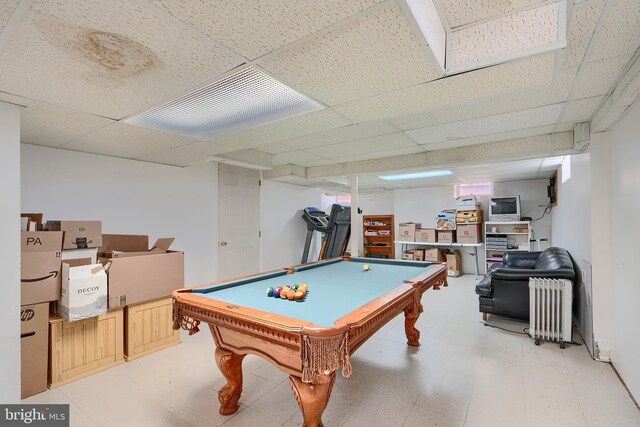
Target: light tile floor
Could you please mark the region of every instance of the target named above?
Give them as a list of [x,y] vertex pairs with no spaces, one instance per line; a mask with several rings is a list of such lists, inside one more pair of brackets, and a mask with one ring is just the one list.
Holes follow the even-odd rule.
[[[585,346],[570,346],[562,351],[557,344],[546,343],[537,347],[529,337],[483,326],[474,289],[476,276],[467,275],[449,281],[450,286],[440,291],[428,291],[423,298],[424,312],[416,325],[421,332],[421,348],[407,347],[402,315],[394,319],[361,347],[352,358],[353,373],[350,378],[338,377],[323,419],[325,426],[510,426],[640,426],[640,413],[610,365],[591,360]],[[30,403],[70,403],[73,427],[95,426],[237,426],[260,427],[301,425],[302,418],[288,384],[287,376],[259,357],[247,356],[244,363],[244,390],[239,411],[231,417],[218,414],[217,390],[225,383],[213,360],[213,340],[205,327],[201,332],[191,337],[184,335],[182,344],[147,356],[27,399]],[[522,330],[526,325],[490,315],[489,322],[514,330]]]

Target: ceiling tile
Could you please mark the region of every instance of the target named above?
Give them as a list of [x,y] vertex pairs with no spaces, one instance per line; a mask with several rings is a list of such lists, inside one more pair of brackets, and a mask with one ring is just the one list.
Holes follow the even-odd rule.
[[135,126],[120,122],[117,122],[60,147],[66,149],[133,159],[195,142],[190,139]]
[[509,13],[512,13],[521,9],[545,1],[543,0],[462,0],[439,0],[444,11],[450,27],[453,28]]
[[0,54],[0,90],[48,103],[107,117],[119,119],[181,94],[240,64],[243,59],[219,45],[209,38],[141,0],[115,0],[107,2],[90,2],[79,0],[36,0]]
[[388,119],[435,108],[440,108],[450,105],[476,101],[501,94],[551,83],[553,79],[553,74],[555,54],[549,54],[514,62],[485,68],[475,71],[443,78],[435,81],[362,100],[355,101],[335,107],[336,111],[357,122]]
[[401,132],[396,133],[350,141],[313,148],[306,151],[326,158],[339,159],[343,159],[349,156],[353,156],[376,152],[413,148],[421,152],[425,150],[419,148],[415,142]]
[[631,58],[631,55],[625,55],[587,63],[583,67],[585,68],[579,74],[574,88],[571,95],[571,100],[593,97],[594,96],[605,95],[611,90],[619,77]]
[[272,161],[272,165],[275,166],[286,164],[296,164],[300,165],[301,162],[307,163],[310,162],[315,162],[320,161],[325,159],[321,157],[302,150],[292,151],[292,152],[277,154],[273,156]]
[[222,145],[240,149],[241,148],[255,147],[260,145],[284,140],[331,129],[338,128],[352,124],[352,122],[348,120],[328,109],[313,112],[249,129],[239,132],[211,139],[210,141]]
[[[411,130],[406,132],[412,139],[421,144],[431,144],[506,132],[540,126],[555,124],[563,108],[563,104],[555,104],[553,105],[488,117]],[[427,145],[425,149],[432,149]]]
[[265,152],[272,154],[279,154],[294,151],[298,149],[278,142],[271,142],[273,143],[262,144],[259,146],[259,150]]
[[364,98],[434,80],[439,76],[430,59],[411,28],[401,8],[395,1],[364,15],[355,21],[337,27],[302,44],[298,44],[258,60],[258,64],[285,83],[329,105],[341,104],[355,99]]
[[447,38],[449,48],[447,52],[447,69],[468,69],[491,62],[498,62],[501,58],[530,56],[532,52],[539,53],[542,49],[549,51],[551,47],[558,46],[560,39],[559,20],[562,16],[559,3],[551,3],[510,15],[506,15],[495,19],[450,33]]
[[633,54],[640,46],[640,1],[636,0],[614,0],[613,6],[609,8],[609,13],[605,24],[594,41],[589,60],[593,61],[624,55]]
[[138,160],[177,166],[184,166],[211,161],[215,155],[230,151],[229,148],[206,142],[196,142],[191,144],[179,147],[144,156],[138,158]]
[[39,103],[37,107],[24,109],[21,116],[21,141],[27,143],[46,146],[57,147],[102,128],[115,122],[109,119],[46,104]]
[[0,32],[2,32],[5,26],[13,13],[20,2],[20,0],[5,0],[0,3]]
[[603,96],[580,99],[573,101],[567,102],[559,121],[562,122],[578,122],[589,121],[604,98]]
[[575,5],[570,20],[567,30],[567,45],[561,54],[563,61],[563,68],[577,67],[581,64],[598,23],[606,2],[606,0],[591,0]]
[[229,48],[249,59],[257,58],[303,37],[307,36],[364,10],[383,0],[355,0],[351,1],[329,0],[300,1],[296,0],[251,0],[239,2],[207,2],[200,0],[149,0],[178,18],[217,40]]
[[283,140],[282,143],[300,149],[307,149],[322,146],[358,139],[377,136],[397,132],[398,128],[385,121],[369,122],[351,125],[299,137]]
[[520,110],[529,109],[562,102],[566,100],[578,70],[577,68],[561,70],[550,84],[528,88],[485,98],[478,102],[464,102],[392,119],[390,121],[400,129],[407,130],[477,118],[497,115]]

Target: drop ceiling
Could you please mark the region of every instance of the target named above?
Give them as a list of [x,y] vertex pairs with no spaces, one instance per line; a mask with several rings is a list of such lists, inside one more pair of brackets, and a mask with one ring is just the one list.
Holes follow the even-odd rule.
[[[183,167],[210,161],[230,161],[265,170],[265,178],[305,185],[344,188],[346,176],[360,175],[363,188],[375,189],[474,181],[545,178],[557,167],[556,160],[583,147],[573,144],[574,126],[603,117],[602,106],[612,106],[598,129],[614,125],[632,100],[616,106],[615,89],[640,77],[638,62],[640,43],[640,2],[636,0],[588,0],[564,1],[508,0],[432,0],[446,33],[461,38],[480,33],[477,43],[466,41],[464,55],[474,60],[490,49],[526,49],[554,36],[548,24],[535,25],[521,17],[565,12],[557,28],[566,28],[566,44],[563,48],[502,60],[498,63],[459,74],[444,74],[429,46],[413,25],[404,0],[319,0],[311,2],[292,0],[252,0],[244,2],[218,2],[213,6],[199,0],[115,0],[107,2],[88,2],[81,0],[10,0],[0,3],[0,101],[22,105],[21,138],[26,143]],[[254,67],[317,102],[321,109],[297,116],[206,137],[187,137],[136,126],[124,121],[196,90],[246,67]],[[455,174],[435,181],[388,183],[376,178],[381,171],[431,169],[448,166]],[[500,23],[518,22],[532,28],[511,34]]]

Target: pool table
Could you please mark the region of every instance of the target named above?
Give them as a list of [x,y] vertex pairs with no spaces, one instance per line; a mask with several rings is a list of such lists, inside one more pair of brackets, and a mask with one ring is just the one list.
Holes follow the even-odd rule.
[[[405,331],[409,346],[418,346],[420,333],[414,326],[422,310],[421,297],[426,290],[447,285],[445,265],[420,262],[341,257],[196,287],[174,290],[173,295],[173,327],[177,329],[181,327],[191,334],[196,333],[201,322],[208,324],[216,346],[215,361],[228,383],[219,390],[220,414],[235,414],[242,391],[242,361],[247,353],[261,356],[289,375],[290,385],[302,413],[305,426],[322,426],[321,416],[327,404],[335,378],[335,371],[342,366],[342,374],[346,377],[351,374],[350,355],[379,329],[402,311],[405,315]],[[267,296],[266,288],[303,283],[309,286],[303,301],[290,301]]]

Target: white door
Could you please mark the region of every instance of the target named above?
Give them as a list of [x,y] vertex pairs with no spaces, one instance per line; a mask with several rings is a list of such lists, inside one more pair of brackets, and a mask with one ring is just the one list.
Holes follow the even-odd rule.
[[259,171],[219,163],[219,265],[220,279],[226,279],[259,272],[259,228],[260,224],[259,187],[260,176]]

